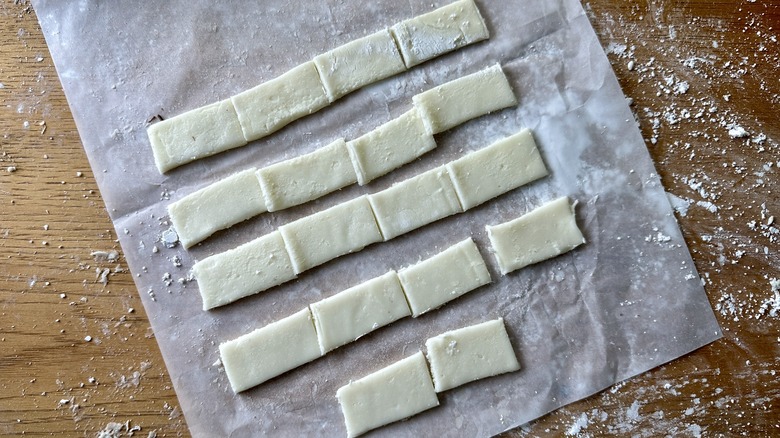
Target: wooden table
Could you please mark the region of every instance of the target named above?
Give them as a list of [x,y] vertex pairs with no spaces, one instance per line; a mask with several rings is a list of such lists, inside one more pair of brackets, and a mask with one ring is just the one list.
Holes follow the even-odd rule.
[[[780,103],[780,2],[769,0],[592,0],[585,5],[634,111],[667,191],[692,202],[677,201],[688,210],[677,217],[725,334],[724,339],[669,364],[539,419],[506,436],[615,435],[780,435],[780,383],[777,374],[780,333],[780,298],[772,292],[771,278],[780,278],[778,251],[780,136],[777,108]],[[95,436],[100,430],[116,429],[113,436],[188,435],[172,386],[95,183],[35,15],[27,1],[2,0],[0,10],[0,250],[0,435]],[[112,262],[94,251],[120,251],[119,259]]]

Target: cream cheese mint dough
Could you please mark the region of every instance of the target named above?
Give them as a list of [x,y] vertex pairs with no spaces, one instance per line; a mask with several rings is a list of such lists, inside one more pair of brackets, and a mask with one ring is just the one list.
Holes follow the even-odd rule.
[[[337,396],[338,389],[426,350],[426,340],[501,317],[520,369],[471,382],[437,394],[429,391],[425,410],[407,420],[373,429],[372,436],[408,437],[430,435],[489,436],[517,426],[685,354],[720,337],[720,331],[630,109],[578,0],[474,0],[485,29],[473,26],[472,13],[462,8],[460,28],[438,32],[448,45],[398,45],[401,62],[384,71],[366,72],[373,82],[332,101],[334,97],[359,85],[334,76],[331,89],[305,88],[285,112],[273,113],[255,105],[288,85],[271,81],[293,71],[301,84],[317,85],[311,69],[294,70],[323,54],[375,34],[426,39],[441,18],[421,18],[450,2],[281,1],[263,0],[239,8],[223,2],[173,0],[153,3],[33,0],[34,5],[90,161],[193,436],[348,435]],[[444,114],[426,129],[435,133],[436,147],[391,172],[359,184],[352,183],[319,198],[271,212],[250,178],[236,180],[234,192],[212,192],[203,202],[256,190],[240,211],[218,212],[223,224],[251,217],[185,249],[174,237],[167,206],[214,183],[315,152],[339,139],[351,141],[434,100],[413,97],[499,64],[517,104],[454,126],[463,114]],[[398,275],[471,237],[492,281],[416,317],[403,317],[324,354],[309,306],[395,270]],[[471,201],[466,205],[431,204],[430,222],[389,240],[370,224],[323,252],[289,251],[283,234],[305,237],[310,231],[298,221],[356,201],[371,220],[371,197],[434,169],[450,176],[467,171],[447,192]],[[586,242],[561,255],[503,274],[485,227],[508,223],[560,198],[569,198],[577,228]],[[154,116],[167,120],[200,109],[182,129],[198,130],[205,123],[223,123],[225,151],[160,172],[147,131]],[[295,368],[236,394],[220,359],[220,345],[225,343],[225,354],[240,359],[247,350],[229,342],[270,326],[249,339],[251,346],[296,343],[297,355],[275,362],[276,370]],[[205,311],[200,282],[191,280],[192,267],[221,254],[239,271],[250,264],[260,246],[276,255],[255,260],[275,276],[237,279],[227,306],[218,293]],[[533,135],[516,140],[522,146],[536,145],[538,178],[518,182],[492,171],[481,176],[469,170],[529,165],[522,155],[457,161],[526,130]],[[485,201],[475,182],[518,187]],[[266,377],[251,368],[249,373],[239,389]],[[386,216],[388,230],[406,230],[398,217]],[[212,230],[197,222],[191,224],[195,239]],[[477,110],[485,101],[474,97],[463,111]],[[661,232],[669,241],[645,241],[644,236]],[[270,83],[242,102],[237,95]],[[300,201],[275,192],[280,205]],[[333,333],[329,349],[349,335]],[[335,214],[331,219],[349,229],[350,222]],[[342,147],[333,147],[346,167],[347,162]],[[633,302],[630,314],[620,311],[624,302]],[[265,292],[236,299],[261,287]],[[456,373],[457,384],[472,377]],[[259,121],[244,128],[241,118]],[[521,236],[511,224],[507,236]],[[367,329],[361,325],[350,337]]]

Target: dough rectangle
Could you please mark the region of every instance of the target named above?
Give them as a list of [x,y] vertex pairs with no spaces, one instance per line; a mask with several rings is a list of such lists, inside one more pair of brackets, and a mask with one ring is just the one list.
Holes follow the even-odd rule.
[[520,366],[507,334],[503,318],[494,320],[444,333],[426,341],[426,349],[436,392],[439,393],[476,380],[518,370]]
[[405,71],[406,67],[394,40],[387,28],[378,32],[345,44],[314,58],[317,69],[328,96],[331,102],[349,93],[372,83]]
[[205,239],[214,233],[267,211],[265,202],[260,184],[255,174],[255,168],[237,173],[197,191],[169,205],[168,210],[169,216],[182,244],[187,248]]
[[321,356],[316,334],[309,309],[305,308],[299,312],[235,339],[221,344],[219,348],[222,363],[233,390],[239,392],[255,386],[315,359]]
[[504,193],[547,175],[548,173],[537,148],[530,130],[525,129],[518,133],[498,141],[485,148],[468,154],[446,165],[454,184],[460,201],[465,211]]
[[484,261],[476,245],[470,237],[450,247],[437,255],[402,270],[398,274],[400,281],[414,317],[436,308],[468,292],[491,282],[491,278]]
[[485,226],[502,274],[506,274],[521,268],[559,255],[569,251],[584,243],[585,240],[577,225],[573,207],[567,197],[561,197],[538,208],[516,219],[494,226]]
[[203,309],[206,310],[229,303],[296,278],[295,272],[280,232],[276,231],[230,250],[211,256],[196,263],[193,268],[203,302]]
[[355,340],[362,336],[411,314],[396,272],[392,271],[383,275],[333,295],[310,306],[313,315],[322,354]]
[[439,405],[425,358],[421,351],[340,388],[336,395],[345,418],[348,436],[355,437],[375,428],[406,418]]
[[384,239],[389,240],[395,237],[433,222],[440,219],[462,211],[452,182],[445,167],[441,166],[396,184],[380,192],[370,195],[369,199]]
[[446,53],[476,42],[489,38],[489,32],[479,11],[473,0],[460,0],[425,14],[404,21],[393,26],[391,31],[397,42],[406,65],[409,68]]
[[347,145],[360,185],[364,185],[374,179],[410,162],[436,147],[436,143],[431,134],[427,132],[425,126],[416,109],[412,109],[395,119],[348,143]]
[[258,170],[257,175],[269,211],[273,212],[304,203],[318,198],[348,185],[356,182],[357,178],[344,139],[338,139],[328,145],[308,154],[274,164]]
[[296,273],[300,273],[345,254],[357,251],[368,245],[382,240],[382,236],[377,225],[371,206],[366,196],[362,196],[282,226],[279,229],[283,237]]
[[417,95],[413,96],[414,105],[419,110],[429,132],[435,134],[440,133],[474,118],[511,106],[517,105],[517,100],[505,75],[500,65],[496,65],[438,86]]
[[282,128],[293,121],[322,109],[330,103],[323,86],[313,61],[308,61],[271,80],[231,97],[243,134],[247,141],[255,140],[266,136]]
[[188,162],[247,144],[234,107],[230,99],[226,99],[212,104],[189,111],[176,116],[153,124],[146,130],[151,144],[155,162],[160,172],[164,173]]

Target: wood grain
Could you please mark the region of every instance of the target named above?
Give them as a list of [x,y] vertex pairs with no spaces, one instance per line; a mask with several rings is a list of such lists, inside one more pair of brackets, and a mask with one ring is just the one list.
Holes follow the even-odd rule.
[[[776,377],[780,337],[780,316],[770,315],[773,295],[769,279],[778,278],[778,231],[770,216],[780,214],[778,172],[780,128],[776,109],[780,100],[778,33],[780,29],[780,3],[768,0],[594,0],[584,4],[634,111],[667,191],[694,202],[678,220],[725,333],[725,338],[678,360],[546,416],[505,436],[618,435],[780,435],[780,385]],[[0,435],[53,436],[94,436],[114,422],[124,425],[115,436],[189,435],[154,337],[122,258],[114,262],[94,260],[93,250],[120,251],[32,8],[24,1],[3,0],[0,4],[0,258]],[[105,268],[110,270],[107,285],[97,280]],[[747,137],[730,137],[737,127],[744,127]]]

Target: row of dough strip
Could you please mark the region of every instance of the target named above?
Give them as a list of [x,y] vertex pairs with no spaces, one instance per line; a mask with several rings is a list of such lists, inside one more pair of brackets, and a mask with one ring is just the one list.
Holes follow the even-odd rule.
[[[456,244],[436,255],[399,271],[392,271],[314,303],[299,312],[220,345],[221,360],[233,390],[239,392],[250,388],[322,356],[335,349],[402,318],[409,316],[418,317],[492,281],[477,245],[470,238]],[[491,234],[491,241],[502,271],[506,270],[504,260],[522,259],[525,265],[539,262],[567,252],[585,242],[576,222],[573,207],[564,196],[517,219],[488,229],[506,226],[509,230],[500,235]],[[465,382],[443,368],[433,367],[437,391],[449,389]],[[438,342],[429,352],[445,348],[444,344]]]
[[183,245],[189,247],[205,239],[214,233],[264,212],[274,212],[310,201],[357,182],[361,186],[414,160],[436,147],[434,135],[471,119],[517,104],[517,100],[500,65],[496,65],[454,80],[414,96],[412,109],[398,117],[351,141],[339,139],[313,152],[259,169],[249,169],[212,184],[169,205],[169,215]]
[[270,134],[300,118],[318,111],[343,96],[370,84],[400,73],[420,63],[473,43],[487,39],[489,32],[473,0],[461,0],[340,46],[296,67],[276,78],[228,99],[195,109],[152,125],[147,129],[156,165],[162,173],[192,161],[245,145]]
[[231,250],[208,257],[196,263],[193,268],[203,302],[204,310],[223,305],[294,279],[302,272],[348,253],[356,252],[368,245],[393,238],[443,218],[475,207],[501,194],[543,177],[548,173],[529,129],[524,130],[444,165],[403,181],[375,194],[359,197],[284,225],[275,231]]

